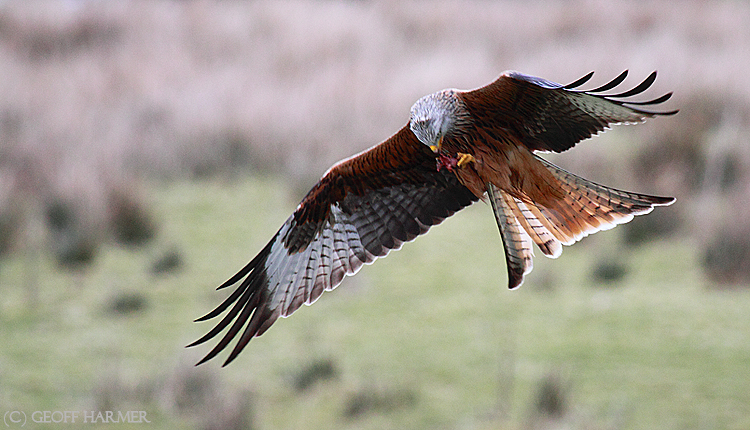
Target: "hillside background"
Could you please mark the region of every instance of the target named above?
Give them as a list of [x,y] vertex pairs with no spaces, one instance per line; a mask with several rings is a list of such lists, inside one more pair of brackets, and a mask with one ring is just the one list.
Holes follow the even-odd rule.
[[[245,2],[223,1],[16,1],[0,1],[0,343],[0,410],[146,410],[157,428],[602,428],[747,428],[750,424],[750,163],[750,4],[738,1],[498,1],[353,1]],[[408,121],[409,108],[420,96],[448,87],[466,89],[486,85],[508,68],[567,84],[593,70],[592,89],[628,69],[631,87],[658,69],[651,96],[675,91],[667,106],[680,114],[614,130],[549,159],[587,178],[620,188],[677,197],[677,203],[617,229],[588,238],[552,262],[537,253],[534,271],[520,291],[506,292],[502,247],[489,208],[479,203],[387,259],[382,260],[254,341],[233,365],[220,370],[218,362],[192,368],[208,348],[182,348],[210,328],[190,321],[212,309],[226,294],[213,291],[266,243],[308,189],[332,163],[382,141]]]

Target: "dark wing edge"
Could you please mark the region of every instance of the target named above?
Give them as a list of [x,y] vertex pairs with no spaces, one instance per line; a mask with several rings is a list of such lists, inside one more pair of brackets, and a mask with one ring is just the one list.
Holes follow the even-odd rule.
[[[663,111],[650,111],[641,109],[636,106],[648,106],[660,104],[669,100],[672,96],[674,92],[669,92],[653,99],[644,101],[622,100],[642,93],[652,86],[657,77],[657,71],[653,71],[650,75],[639,84],[629,90],[615,94],[600,94],[613,89],[618,86],[625,80],[628,75],[628,70],[624,70],[621,74],[609,82],[599,87],[589,90],[576,89],[585,83],[588,79],[582,81],[583,78],[572,83],[561,87],[564,90],[593,96],[619,105],[628,107],[635,112],[651,117],[656,116],[669,116],[678,113],[678,109]],[[592,77],[595,72],[591,72],[584,77]]]
[[671,92],[649,100],[639,101],[629,99],[643,93],[652,86],[656,79],[657,71],[653,72],[644,80],[633,88],[613,94],[607,93],[623,83],[628,74],[626,70],[612,80],[594,89],[584,90],[579,88],[593,77],[594,71],[569,84],[565,85],[513,71],[506,71],[494,82],[484,87],[463,93],[464,100],[474,116],[485,120],[483,126],[489,128],[500,127],[514,131],[521,142],[531,150],[561,152],[570,148],[580,141],[593,136],[615,124],[640,123],[651,117],[675,115],[679,110],[655,111],[643,107],[651,107],[668,101],[673,96]]
[[280,317],[287,317],[303,304],[311,305],[325,291],[334,289],[347,276],[353,275],[365,264],[369,264],[422,234],[432,227],[478,199],[448,171],[437,172],[434,156],[428,148],[417,141],[407,126],[387,141],[332,167],[314,187],[267,245],[242,269],[218,288],[222,289],[240,283],[235,289],[217,308],[195,321],[204,321],[224,315],[214,328],[187,347],[199,345],[215,337],[229,327],[221,339],[197,365],[208,361],[225,349],[235,337],[240,336],[223,366],[234,360],[252,338],[261,335]]

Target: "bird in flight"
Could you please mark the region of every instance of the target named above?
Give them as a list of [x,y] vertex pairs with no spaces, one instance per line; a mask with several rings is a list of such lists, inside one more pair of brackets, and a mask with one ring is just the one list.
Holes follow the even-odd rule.
[[535,152],[562,152],[617,123],[637,123],[658,115],[674,115],[678,110],[654,111],[649,108],[667,101],[673,93],[645,101],[631,101],[631,97],[646,91],[656,79],[656,71],[632,89],[617,93],[610,92],[626,80],[627,70],[606,84],[590,90],[578,89],[592,77],[592,72],[566,86],[510,70],[488,85],[467,92],[449,88],[421,98],[412,106],[409,123],[384,142],[333,165],[311,189],[272,239],[249,263],[217,289],[238,285],[220,305],[197,321],[205,321],[226,313],[212,330],[189,346],[202,344],[229,328],[218,343],[198,364],[209,361],[239,336],[224,365],[234,360],[252,338],[265,332],[279,317],[287,317],[304,304],[311,305],[325,291],[334,289],[346,277],[428,231],[430,227],[480,199],[490,201],[504,246],[509,289],[518,288],[532,268],[532,242],[548,257],[555,258],[561,254],[563,245],[570,245],[587,235],[630,221],[634,216],[648,213],[656,206],[670,205],[675,199],[629,192],[600,185],[568,172],[539,157]]

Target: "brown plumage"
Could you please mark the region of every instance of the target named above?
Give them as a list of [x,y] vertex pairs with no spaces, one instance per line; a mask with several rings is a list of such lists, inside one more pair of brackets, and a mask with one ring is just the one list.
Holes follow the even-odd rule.
[[654,206],[671,204],[675,199],[625,192],[596,184],[567,172],[539,157],[534,152],[561,152],[617,123],[636,123],[657,115],[671,115],[678,111],[653,112],[642,108],[668,101],[670,93],[649,101],[631,102],[628,97],[642,93],[655,81],[656,71],[634,89],[615,94],[604,94],[623,82],[628,72],[593,90],[576,89],[590,79],[593,72],[566,86],[515,72],[505,72],[495,82],[473,91],[445,90],[423,97],[412,107],[410,122],[386,141],[332,166],[303,199],[299,206],[260,253],[218,289],[240,283],[224,302],[197,321],[204,321],[226,313],[213,329],[189,346],[199,345],[230,327],[221,339],[199,364],[213,358],[236,337],[240,336],[224,365],[232,361],[254,336],[259,336],[280,317],[287,317],[303,304],[312,304],[324,291],[334,289],[344,278],[415,237],[486,195],[493,209],[505,250],[510,289],[520,286],[532,266],[532,241],[546,256],[559,257],[563,245],[570,245],[587,235],[629,221],[633,216],[650,212]]

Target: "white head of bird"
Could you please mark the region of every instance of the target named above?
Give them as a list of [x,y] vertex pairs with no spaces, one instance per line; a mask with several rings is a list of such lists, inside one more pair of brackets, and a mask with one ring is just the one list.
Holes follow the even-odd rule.
[[433,152],[438,153],[445,137],[453,132],[456,125],[466,114],[465,106],[457,94],[457,90],[447,89],[420,98],[411,108],[410,119],[410,129],[421,142],[431,148]]

